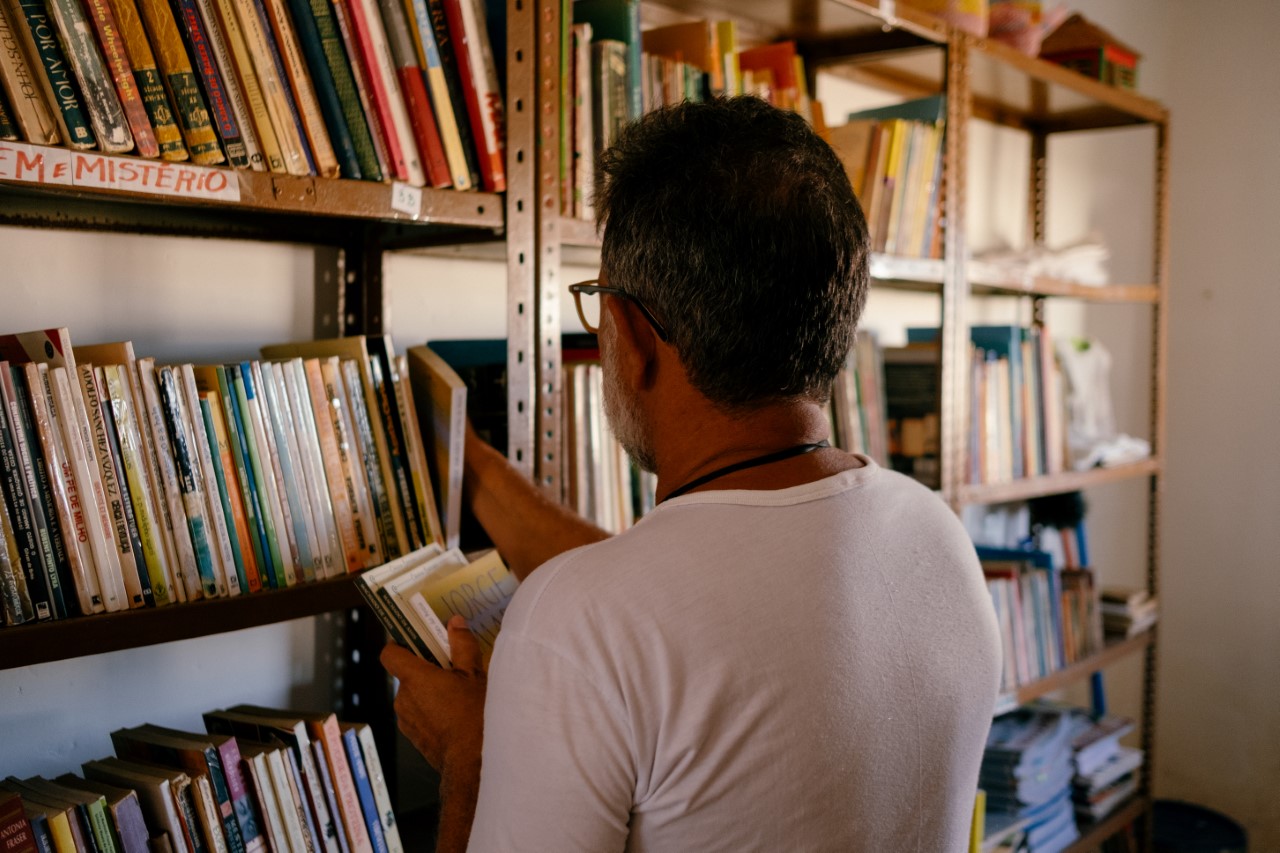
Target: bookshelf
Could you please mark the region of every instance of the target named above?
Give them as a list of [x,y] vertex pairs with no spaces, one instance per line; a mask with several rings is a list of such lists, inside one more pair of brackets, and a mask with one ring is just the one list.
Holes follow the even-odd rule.
[[[815,93],[818,71],[857,82],[905,99],[942,94],[947,97],[941,211],[945,225],[941,258],[921,259],[874,253],[870,262],[874,288],[919,292],[937,297],[941,322],[941,498],[956,510],[1127,483],[1143,486],[1145,505],[1131,534],[1145,551],[1144,580],[1151,594],[1157,592],[1159,515],[1163,484],[1169,279],[1168,244],[1168,113],[1162,104],[1133,92],[1115,89],[997,43],[958,32],[905,5],[873,0],[832,0],[800,4],[747,0],[663,0],[641,4],[642,29],[697,19],[735,20],[740,46],[792,38],[804,58],[810,93]],[[1146,387],[1151,397],[1146,419],[1153,452],[1149,458],[1114,466],[977,485],[967,482],[970,381],[967,329],[984,300],[1013,300],[1038,325],[1052,302],[1097,309],[1148,312],[1153,330]],[[1030,244],[1043,246],[1047,240],[1049,139],[1055,135],[1140,127],[1154,128],[1155,195],[1132,203],[1154,220],[1152,278],[1096,287],[1044,276],[1011,277],[992,266],[968,259],[966,210],[970,163],[976,158],[970,131],[979,122],[1022,133],[1030,147],[1026,223]],[[1142,660],[1140,733],[1147,759],[1138,795],[1105,820],[1086,829],[1076,849],[1091,849],[1136,820],[1141,831],[1149,810],[1154,753],[1156,632],[1149,632],[1116,644],[1017,690],[1008,701],[1023,703],[1080,683],[1124,660]],[[546,220],[538,232],[539,286],[549,288],[563,260],[599,250],[599,237],[591,223],[560,217],[554,162],[542,161],[540,211]],[[560,334],[555,311],[539,312],[541,415],[549,416],[539,428],[538,480],[554,494],[564,473],[556,456],[564,393],[555,342]],[[545,117],[537,136],[545,151],[559,150],[557,59],[560,4],[543,0],[539,24],[546,35],[539,58],[539,113]]]

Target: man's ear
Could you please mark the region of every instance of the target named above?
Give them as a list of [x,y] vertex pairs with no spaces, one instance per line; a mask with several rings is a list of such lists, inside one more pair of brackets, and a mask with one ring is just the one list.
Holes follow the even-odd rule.
[[603,310],[608,313],[612,336],[609,343],[614,349],[614,361],[620,373],[619,378],[637,390],[647,388],[653,381],[656,364],[658,339],[653,328],[635,304],[625,297],[609,296],[603,299]]

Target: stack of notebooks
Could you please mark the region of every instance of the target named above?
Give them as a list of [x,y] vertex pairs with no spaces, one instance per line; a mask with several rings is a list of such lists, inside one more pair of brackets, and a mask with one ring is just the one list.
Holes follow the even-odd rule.
[[1119,639],[1131,638],[1151,628],[1156,623],[1158,616],[1158,600],[1144,588],[1112,587],[1103,589],[1101,593],[1101,607],[1103,626],[1107,636]]
[[1126,717],[1107,716],[1095,721],[1081,714],[1077,715],[1076,732],[1072,740],[1075,769],[1072,797],[1078,819],[1083,822],[1095,822],[1105,817],[1135,794],[1139,782],[1138,774],[1145,758],[1142,750],[1120,745],[1119,739],[1134,730],[1134,721]]
[[506,189],[503,102],[495,53],[504,51],[505,5],[490,28],[484,0],[46,0],[0,0],[0,32],[7,33],[0,61],[0,139],[166,161],[229,166],[281,174],[404,182],[410,185],[500,191]]
[[253,853],[397,853],[404,849],[373,733],[368,724],[340,722],[335,715],[242,705],[203,714],[204,731],[182,730],[144,724],[110,733],[115,755],[84,762],[79,773],[0,780],[0,830],[7,852],[37,851],[119,853],[217,853],[234,850]]

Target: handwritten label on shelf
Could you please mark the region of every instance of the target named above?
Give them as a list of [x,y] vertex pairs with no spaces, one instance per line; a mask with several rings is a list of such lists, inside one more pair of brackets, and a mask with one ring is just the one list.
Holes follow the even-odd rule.
[[422,205],[422,189],[397,181],[392,183],[391,192],[391,206],[393,210],[415,217],[420,216]]
[[238,176],[232,171],[183,163],[108,156],[94,153],[0,141],[0,179],[42,184],[118,190],[174,197],[234,202],[241,200]]

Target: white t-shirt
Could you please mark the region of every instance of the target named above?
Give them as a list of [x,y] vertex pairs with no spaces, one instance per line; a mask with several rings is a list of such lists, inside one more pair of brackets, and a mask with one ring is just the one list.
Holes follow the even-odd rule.
[[866,467],[781,491],[703,491],[666,502],[622,535],[563,554],[536,570],[518,590],[506,615],[490,668],[480,797],[469,850],[545,853],[620,851],[876,851],[959,851],[966,848],[981,756],[998,686],[999,644],[993,611],[972,545],[958,520],[936,496],[910,479],[866,461]]

